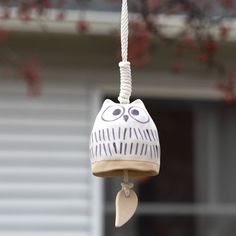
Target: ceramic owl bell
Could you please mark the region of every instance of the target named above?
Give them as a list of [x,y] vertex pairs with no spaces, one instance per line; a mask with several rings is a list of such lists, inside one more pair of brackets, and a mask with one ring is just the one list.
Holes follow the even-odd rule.
[[129,103],[132,88],[130,63],[127,61],[128,55],[128,11],[127,0],[122,0],[121,29],[121,48],[122,62],[119,63],[120,69],[120,93],[118,99],[120,103],[116,103],[110,100],[105,100],[100,111],[97,116],[90,137],[90,156],[93,174],[100,177],[106,177],[123,176],[124,180],[121,184],[122,188],[118,193],[116,199],[116,220],[115,225],[119,227],[126,223],[133,215],[138,205],[138,199],[136,194],[133,189],[133,184],[129,182],[129,177],[141,177],[154,176],[159,173],[160,165],[160,147],[158,133],[157,129],[143,102],[139,99]]
[[102,177],[123,176],[123,170],[128,170],[131,177],[149,176],[153,176],[158,174],[160,166],[160,148],[158,134],[155,124],[147,111],[142,101],[139,99],[129,104],[119,104],[107,99],[105,100],[101,109],[97,116],[91,135],[90,144],[90,152],[92,167],[92,171],[94,175]]

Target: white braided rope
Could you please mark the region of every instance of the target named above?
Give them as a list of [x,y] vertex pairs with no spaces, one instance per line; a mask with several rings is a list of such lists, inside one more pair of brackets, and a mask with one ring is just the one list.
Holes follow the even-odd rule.
[[122,0],[121,24],[121,52],[122,60],[119,64],[120,70],[120,93],[118,98],[119,102],[123,104],[127,104],[129,103],[129,99],[131,95],[132,90],[132,86],[131,71],[130,62],[127,61],[128,57],[128,7],[127,0]]
[[129,35],[128,26],[128,5],[127,0],[122,0],[121,18],[121,49],[122,61],[125,61],[126,63],[128,56],[128,33]]

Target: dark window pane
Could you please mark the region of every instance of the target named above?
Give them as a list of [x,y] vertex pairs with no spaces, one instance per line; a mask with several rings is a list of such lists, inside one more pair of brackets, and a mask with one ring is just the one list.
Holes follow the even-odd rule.
[[165,215],[155,216],[147,215],[135,216],[126,224],[122,227],[118,229],[114,227],[114,221],[115,217],[114,214],[107,214],[105,218],[105,236],[122,236],[126,235],[131,236],[235,236],[236,228],[236,214],[217,215],[200,215],[196,216],[186,215],[180,216],[182,215],[171,216]]
[[114,222],[115,216],[108,214],[105,219],[105,235],[108,236],[112,235],[113,236],[125,236],[123,235],[132,236],[196,236],[196,227],[195,218],[191,216],[145,216],[145,215],[133,217],[127,224],[118,229],[114,227]]
[[138,231],[138,236],[163,236],[161,235],[168,236],[195,236],[194,223],[194,217],[188,216],[184,217],[174,216],[159,216],[161,217],[155,216],[157,217],[149,216],[140,216],[138,219],[138,225],[137,223]]

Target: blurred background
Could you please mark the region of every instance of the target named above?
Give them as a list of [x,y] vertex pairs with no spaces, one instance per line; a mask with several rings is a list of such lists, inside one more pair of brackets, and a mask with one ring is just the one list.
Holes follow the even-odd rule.
[[104,98],[110,98],[117,102],[119,87],[119,70],[120,52],[119,33],[121,0],[1,0],[0,15],[0,236],[7,236],[147,236],[236,236],[236,77],[236,0],[129,0],[130,18],[129,59],[132,65],[133,81],[133,99],[141,97],[158,127],[162,152],[161,161],[161,171],[158,177],[134,180],[140,201],[137,213],[130,222],[120,229],[114,229],[115,211],[114,202],[116,194],[120,187],[120,179],[100,179],[92,176],[88,154],[88,140],[95,117]]

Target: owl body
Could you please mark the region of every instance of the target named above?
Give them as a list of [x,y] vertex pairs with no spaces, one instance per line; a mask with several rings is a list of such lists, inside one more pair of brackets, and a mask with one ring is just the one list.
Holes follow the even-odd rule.
[[97,176],[122,176],[124,170],[129,170],[129,175],[134,177],[139,176],[152,176],[159,173],[160,163],[160,147],[157,129],[152,119],[146,109],[142,101],[138,99],[129,104],[118,104],[108,99],[105,100],[101,109],[96,118],[90,138],[90,156],[93,174]]

